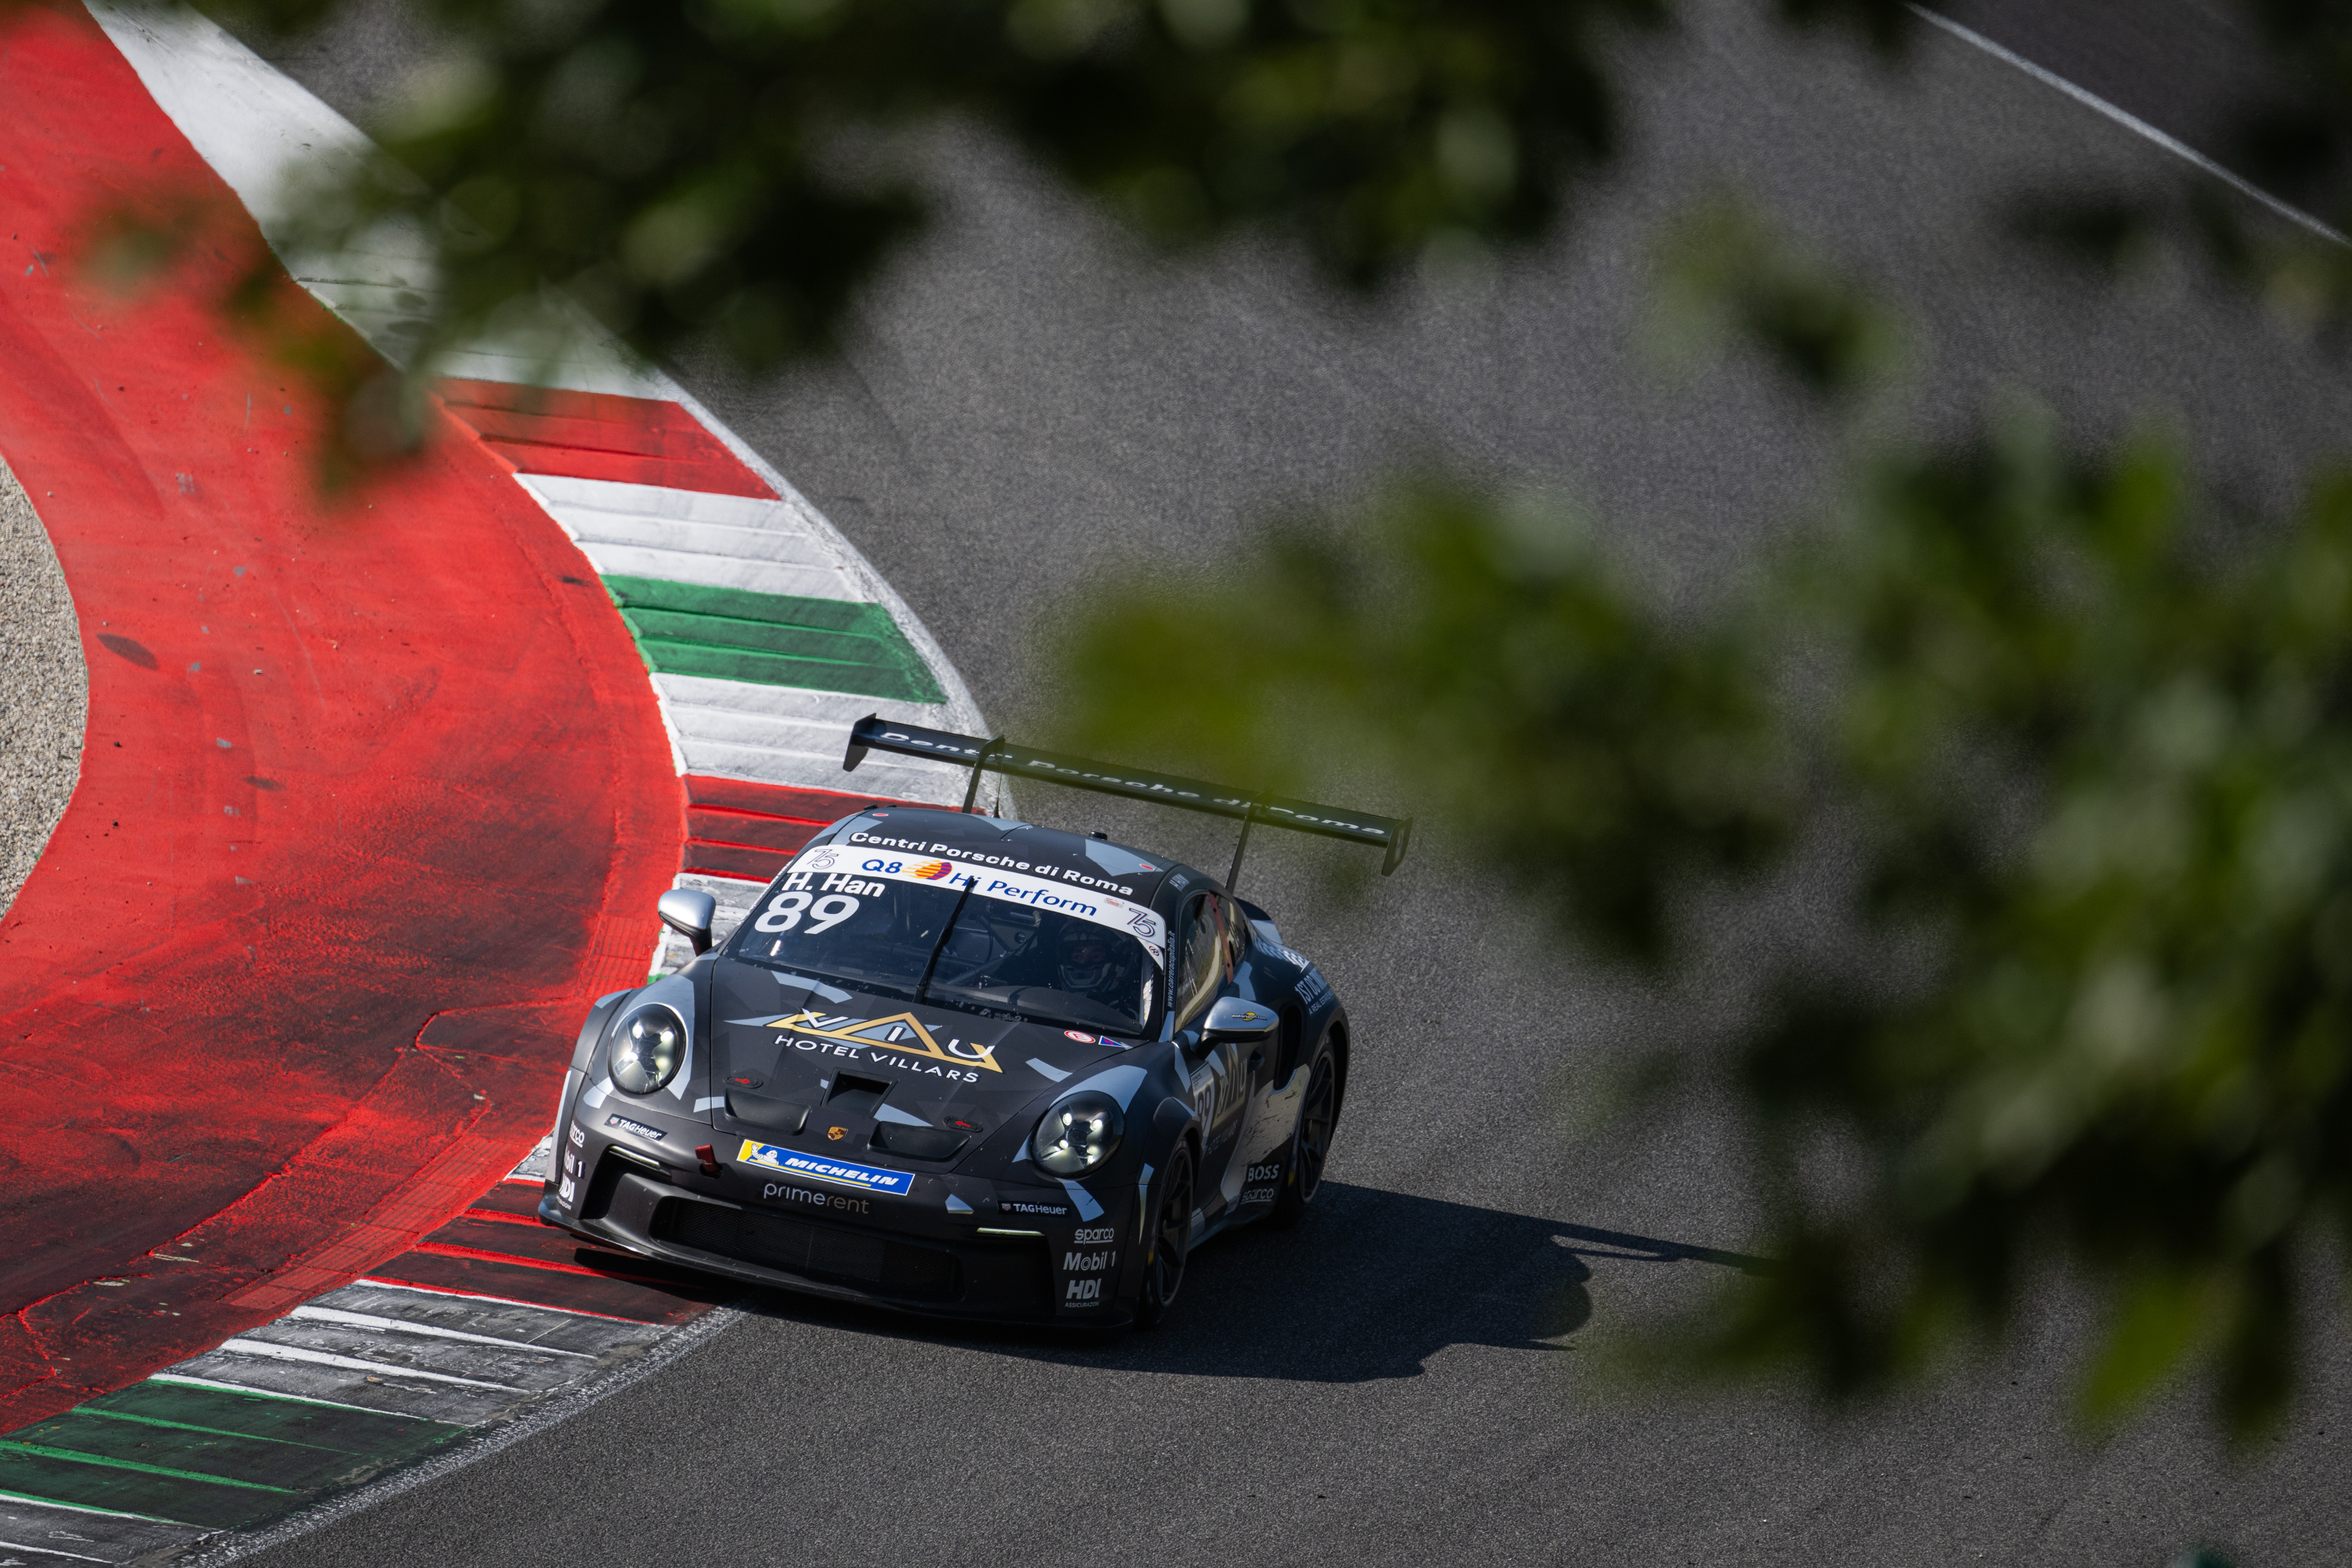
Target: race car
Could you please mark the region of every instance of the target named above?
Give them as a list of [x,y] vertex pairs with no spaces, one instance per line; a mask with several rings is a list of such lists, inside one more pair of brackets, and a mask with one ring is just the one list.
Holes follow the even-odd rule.
[[[541,1219],[603,1246],[741,1281],[931,1314],[1106,1326],[1157,1324],[1175,1301],[1193,1247],[1236,1224],[1296,1225],[1315,1196],[1345,1098],[1350,1042],[1344,1009],[1314,963],[1285,944],[1271,917],[1234,892],[1251,826],[1269,824],[1384,848],[1391,873],[1404,856],[1411,823],[867,718],[853,729],[845,770],[877,749],[970,768],[963,809],[879,806],[824,827],[778,874],[721,949],[711,951],[712,899],[687,889],[663,895],[659,914],[698,954],[683,970],[597,1001],[582,1030],[563,1087]],[[1242,826],[1226,879],[1105,838],[982,814],[973,807],[987,771],[1223,815]]]

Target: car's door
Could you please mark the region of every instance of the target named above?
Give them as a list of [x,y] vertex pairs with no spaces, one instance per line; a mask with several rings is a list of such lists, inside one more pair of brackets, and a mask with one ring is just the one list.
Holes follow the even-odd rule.
[[1219,1200],[1202,1202],[1203,1210],[1212,1216],[1234,1201],[1243,1177],[1239,1137],[1264,1089],[1264,1079],[1270,1069],[1265,1043],[1219,1042],[1202,1048],[1200,1028],[1211,1005],[1221,996],[1237,994],[1236,977],[1246,935],[1237,910],[1218,893],[1202,892],[1186,902],[1181,924],[1173,1014],[1191,1072],[1194,1102],[1202,1122],[1203,1152],[1195,1191],[1219,1194]]
[[[1224,1168],[1219,1189],[1228,1207],[1273,1202],[1281,1171],[1276,1160],[1288,1144],[1296,1117],[1297,1094],[1276,1098],[1282,1054],[1282,1035],[1277,1031],[1240,1053],[1239,1079],[1245,1104],[1232,1157]],[[1221,899],[1227,942],[1228,992],[1277,1009],[1288,987],[1265,985],[1263,971],[1250,962],[1255,945],[1261,940],[1244,910],[1236,901]]]

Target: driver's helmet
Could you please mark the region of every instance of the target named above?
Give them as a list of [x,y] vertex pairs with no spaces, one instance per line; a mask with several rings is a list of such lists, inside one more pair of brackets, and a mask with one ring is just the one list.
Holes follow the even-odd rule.
[[1113,932],[1074,921],[1064,928],[1057,943],[1059,988],[1068,993],[1086,994],[1098,990],[1118,973],[1118,938]]

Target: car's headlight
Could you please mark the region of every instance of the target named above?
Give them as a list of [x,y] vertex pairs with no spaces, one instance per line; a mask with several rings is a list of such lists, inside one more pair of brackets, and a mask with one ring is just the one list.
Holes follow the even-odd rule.
[[1100,1167],[1118,1150],[1123,1132],[1123,1117],[1118,1103],[1103,1094],[1079,1093],[1055,1105],[1039,1122],[1032,1140],[1034,1157],[1040,1167],[1056,1177],[1073,1177]]
[[687,1027],[677,1012],[666,1005],[656,1004],[641,1006],[625,1016],[613,1037],[610,1057],[611,1075],[617,1087],[635,1094],[652,1093],[668,1083],[677,1071],[687,1051]]

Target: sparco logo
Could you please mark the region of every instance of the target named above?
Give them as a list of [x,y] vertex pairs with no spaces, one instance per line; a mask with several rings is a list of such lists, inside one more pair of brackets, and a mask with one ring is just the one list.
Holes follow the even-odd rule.
[[1079,1227],[1073,1232],[1073,1243],[1077,1246],[1102,1245],[1111,1243],[1116,1237],[1116,1226]]
[[1066,1272],[1083,1273],[1105,1272],[1115,1261],[1116,1253],[1105,1251],[1091,1253],[1069,1252],[1065,1255],[1062,1266]]

